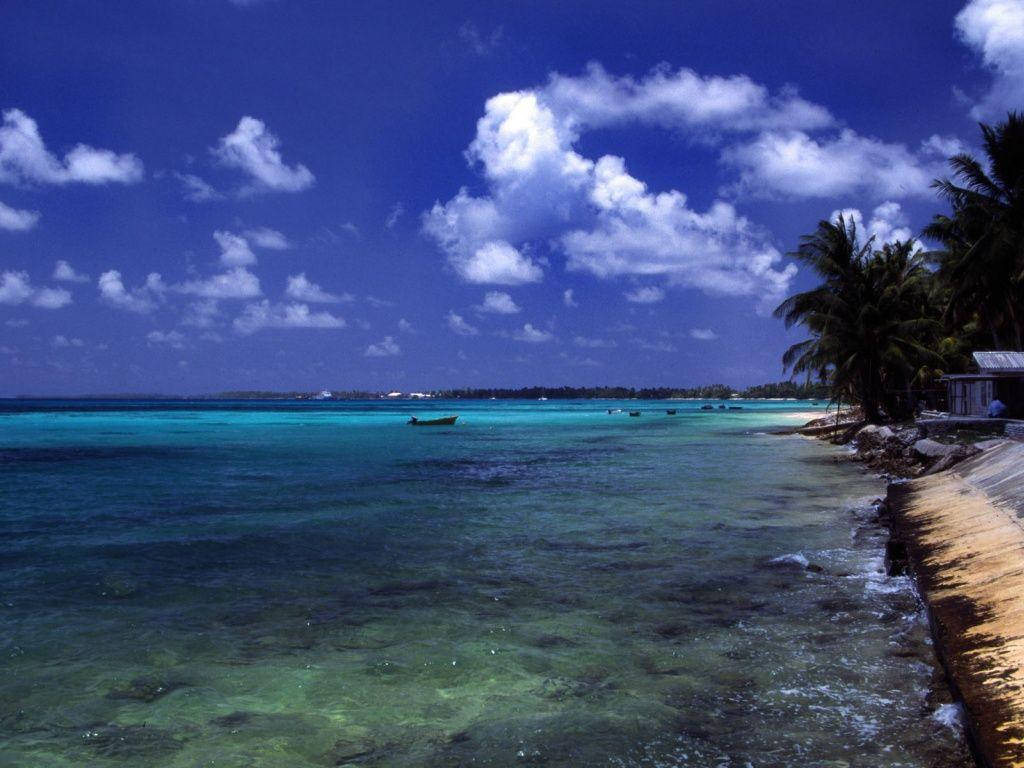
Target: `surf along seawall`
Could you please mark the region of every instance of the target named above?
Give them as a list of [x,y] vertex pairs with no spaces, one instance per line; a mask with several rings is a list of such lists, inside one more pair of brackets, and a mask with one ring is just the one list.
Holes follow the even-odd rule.
[[888,507],[895,540],[905,545],[908,561],[928,609],[936,650],[956,695],[962,699],[973,748],[980,763],[989,768],[1024,766],[1024,518],[1024,444],[1007,440],[945,472],[889,485]]

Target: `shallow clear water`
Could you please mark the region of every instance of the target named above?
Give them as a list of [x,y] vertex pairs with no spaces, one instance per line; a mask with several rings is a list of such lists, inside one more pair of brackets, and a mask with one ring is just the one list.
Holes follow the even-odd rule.
[[[766,427],[806,420],[807,403],[744,403],[743,411],[700,412],[698,403],[395,403],[110,405],[0,404],[0,766],[591,766],[965,766],[967,761],[956,731],[947,726],[923,619],[906,582],[881,575],[881,532],[865,523],[882,483],[835,459],[842,451],[813,440],[765,434]],[[455,428],[410,428],[403,423],[412,412],[425,417],[461,413]],[[607,408],[641,408],[640,419]]]

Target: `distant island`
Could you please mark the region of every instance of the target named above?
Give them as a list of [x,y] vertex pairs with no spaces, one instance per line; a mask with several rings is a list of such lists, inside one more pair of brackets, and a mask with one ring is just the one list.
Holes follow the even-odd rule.
[[364,400],[420,398],[441,399],[537,399],[542,397],[555,400],[586,399],[633,399],[652,400],[675,399],[704,399],[723,400],[732,398],[755,399],[828,399],[828,385],[785,381],[763,384],[740,389],[723,384],[714,384],[690,388],[674,387],[654,387],[640,388],[616,386],[560,387],[536,386],[517,388],[462,388],[433,390],[415,393],[389,392],[374,392],[358,390],[326,390],[319,392],[227,391],[211,396],[215,399],[247,400],[252,399],[319,399]]

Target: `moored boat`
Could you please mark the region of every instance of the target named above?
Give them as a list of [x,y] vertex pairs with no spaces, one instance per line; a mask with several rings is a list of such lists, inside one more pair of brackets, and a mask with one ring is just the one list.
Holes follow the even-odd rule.
[[412,416],[407,423],[414,426],[449,426],[455,424],[458,417],[459,416],[456,415],[452,416],[425,420]]
[[677,411],[676,409],[667,409],[666,412],[667,415],[676,415]]
[[630,417],[638,417],[641,415],[641,411],[630,411],[629,414]]

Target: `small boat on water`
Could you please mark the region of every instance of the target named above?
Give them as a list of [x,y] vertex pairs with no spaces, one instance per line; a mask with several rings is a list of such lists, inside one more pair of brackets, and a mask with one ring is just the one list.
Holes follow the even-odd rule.
[[676,409],[667,409],[666,412],[667,415],[676,415],[677,411]]
[[728,410],[743,410],[743,406],[730,406],[729,405]]
[[411,417],[407,423],[414,426],[449,426],[455,424],[458,417],[459,416],[455,415],[454,416],[432,419],[421,420],[414,416]]
[[641,411],[630,411],[629,414],[630,417],[638,417],[641,415]]
[[615,409],[607,409],[607,413],[610,414],[614,414],[623,412],[621,408],[617,408]]
[[701,410],[710,411],[710,410],[714,410],[714,406],[709,404],[706,404],[701,406]]

